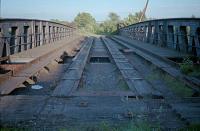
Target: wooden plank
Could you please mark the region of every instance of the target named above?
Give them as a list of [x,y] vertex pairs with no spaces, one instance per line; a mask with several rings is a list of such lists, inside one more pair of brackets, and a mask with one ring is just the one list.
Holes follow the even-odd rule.
[[67,70],[62,79],[64,81],[61,81],[54,91],[52,96],[64,96],[66,97],[70,95],[70,93],[76,90],[79,84],[84,68],[87,61],[90,50],[92,46],[93,40],[94,39],[89,39],[84,45],[81,49],[80,51],[74,59],[68,70]]
[[127,69],[132,70],[133,70],[133,66],[128,62],[124,63],[118,62],[116,62],[117,67],[121,70],[129,70]]
[[53,93],[52,96],[63,97],[69,96],[69,95],[73,88],[76,88],[77,84],[78,82],[79,84],[79,80],[62,80],[56,88]]
[[128,70],[124,69],[122,69],[121,72],[123,75],[125,79],[132,79],[137,78],[141,78],[141,77],[138,72],[139,71],[137,71],[133,69]]
[[154,91],[153,90],[150,84],[147,83],[144,79],[138,80],[132,80],[134,79],[131,80],[134,86],[134,87],[137,91],[138,92],[139,92],[141,96],[152,95]]
[[84,92],[76,92],[71,95],[74,96],[128,96],[126,97],[130,96],[134,96],[132,97],[136,96],[133,92],[129,91],[88,91]]
[[68,69],[68,71],[63,75],[62,79],[65,80],[74,80],[72,79],[76,80],[80,79],[82,74],[82,71],[84,70],[79,70],[82,68],[77,68],[79,69]]
[[128,62],[128,59],[118,58],[114,60],[116,61],[114,62],[119,63],[124,63]]
[[[125,80],[129,87],[133,92],[139,96],[147,97],[151,96],[150,97],[158,96],[159,98],[161,95],[161,93],[152,88],[152,87],[149,83],[144,80],[141,75],[139,75],[138,71],[134,69],[132,65],[127,61],[128,62],[118,62],[115,60],[122,59],[126,59],[126,57],[121,53],[120,52],[115,45],[110,40],[105,38],[106,39],[103,39],[104,42],[111,54],[117,66]],[[119,57],[118,57],[114,54],[117,53],[118,53],[119,51]],[[112,53],[113,49],[116,52],[114,53]]]

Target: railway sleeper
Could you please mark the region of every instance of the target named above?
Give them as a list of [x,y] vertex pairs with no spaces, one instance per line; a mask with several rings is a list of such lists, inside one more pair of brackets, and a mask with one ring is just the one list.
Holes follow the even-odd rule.
[[87,40],[83,43],[85,43],[82,47],[80,51],[78,53],[73,59],[73,61],[68,69],[65,74],[64,74],[62,79],[58,85],[55,89],[52,95],[52,96],[57,97],[66,97],[70,95],[70,94],[76,90],[80,82],[84,68],[88,59],[89,53],[93,43],[93,38]]
[[[102,38],[103,43],[104,43],[110,52],[111,55],[116,64],[122,75],[124,79],[128,85],[131,90],[136,94],[137,94],[137,97],[142,98],[140,97],[145,98],[160,99],[164,99],[163,95],[159,92],[154,89],[150,83],[149,83],[140,75],[139,74],[128,61],[126,62],[118,62],[119,56],[122,56],[119,58],[126,58],[115,46],[112,42],[105,38]],[[117,58],[115,54],[117,54],[118,57]]]

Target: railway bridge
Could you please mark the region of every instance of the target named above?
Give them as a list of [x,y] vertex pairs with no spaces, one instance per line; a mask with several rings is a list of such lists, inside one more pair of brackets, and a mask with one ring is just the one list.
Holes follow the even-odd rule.
[[[98,124],[103,122],[115,128],[125,130],[124,125],[136,127],[140,126],[145,123],[145,127],[155,129],[168,130],[185,129],[189,126],[195,125],[199,125],[200,121],[200,44],[200,19],[196,18],[178,18],[174,19],[165,19],[145,21],[125,27],[119,27],[117,35],[109,36],[86,36],[80,35],[78,29],[74,26],[49,21],[28,19],[0,19],[0,128],[18,128],[28,130],[54,130],[67,129],[72,130],[75,128],[85,130],[98,130]],[[145,130],[142,126],[141,130]]]

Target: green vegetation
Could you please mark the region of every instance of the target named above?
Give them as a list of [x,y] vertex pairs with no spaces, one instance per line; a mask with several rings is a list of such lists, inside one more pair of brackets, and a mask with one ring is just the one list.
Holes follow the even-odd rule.
[[127,91],[129,91],[130,90],[127,84],[124,80],[120,80],[119,82],[119,86],[120,86],[122,90]]
[[118,78],[118,84],[121,89],[125,91],[126,91],[130,90],[127,84],[121,75],[119,75]]
[[[128,16],[128,17],[123,20],[123,25],[126,26],[139,22],[140,17],[142,14],[141,10],[140,12],[136,12],[135,14],[131,14],[131,12]],[[143,20],[141,21],[143,21],[147,20],[146,16],[144,16]]]
[[[119,15],[113,12],[109,13],[108,18],[108,19],[102,22],[97,22],[93,16],[89,13],[83,12],[78,14],[75,18],[73,22],[62,21],[55,19],[50,20],[53,22],[70,25],[73,26],[77,26],[79,29],[81,34],[86,35],[95,35],[93,34],[100,35],[109,35],[116,34],[118,28],[126,26],[139,22],[140,17],[142,14],[142,12],[140,11],[134,14],[130,13],[126,18],[122,19],[121,19]],[[147,20],[146,16],[145,15],[143,21]]]
[[183,83],[167,75],[164,75],[163,78],[166,84],[175,94],[181,97],[191,97],[193,94],[194,93],[193,90],[188,87]]
[[182,72],[182,73],[187,74],[188,74],[192,72],[193,72],[193,62],[194,61],[190,60],[190,57],[186,57],[185,59],[184,57],[183,63],[180,64],[180,68]]
[[[146,122],[141,123],[135,123],[131,122],[127,124],[111,125],[105,122],[101,122],[101,123],[95,126],[96,125],[91,126],[93,125],[84,126],[86,125],[77,125],[76,127],[62,128],[59,131],[91,131],[160,131],[162,130],[159,125],[151,125]],[[199,131],[200,129],[200,124],[195,124],[197,125],[191,125],[187,127],[181,129],[177,129],[177,131]],[[28,129],[10,128],[0,128],[0,131],[30,131],[33,129]]]
[[88,13],[80,13],[75,17],[74,21],[79,29],[84,33],[85,32],[94,33],[96,28],[96,20]]
[[196,125],[191,125],[182,129],[179,130],[181,131],[200,131],[200,124],[194,124]]
[[198,64],[197,66],[193,66],[193,72],[189,73],[189,76],[192,76],[197,78],[200,79],[200,66]]
[[62,24],[67,25],[74,26],[72,27],[76,26],[74,22],[62,21],[61,21],[57,19],[51,19],[50,21]]
[[[88,34],[108,35],[109,35],[117,33],[117,30],[119,26],[121,26],[119,27],[130,25],[139,22],[139,19],[142,13],[143,12],[136,12],[135,14],[131,14],[131,12],[126,19],[125,17],[122,21],[120,18],[120,16],[113,12],[112,12],[108,15],[108,19],[101,23],[97,23],[95,19],[96,18],[93,18],[91,14],[83,12],[84,13],[80,13],[75,17],[74,22],[78,27],[79,28],[81,33]],[[143,20],[146,20],[146,16],[145,16]]]
[[159,80],[163,80],[168,88],[170,88],[172,91],[173,92],[177,95],[181,97],[191,97],[193,94],[193,90],[188,87],[183,83],[182,83],[178,80],[175,79],[168,75],[162,74],[162,73],[158,71],[154,71],[154,72],[150,74],[145,78],[150,81]]
[[91,126],[91,125],[87,127],[88,126],[80,127],[82,126],[74,128],[62,129],[59,131],[79,131],[81,129],[83,131],[154,131],[152,130],[156,131],[160,131],[161,130],[159,126],[156,125],[155,124],[153,129],[152,126],[146,122],[142,123],[135,123],[131,122],[127,124],[111,125],[105,122],[101,122],[101,123],[95,126]]
[[30,129],[17,128],[5,128],[7,127],[3,128],[0,127],[0,131],[26,131]]
[[197,61],[197,65],[196,66],[192,60],[193,59],[195,59],[190,57],[185,57],[183,61],[180,65],[180,68],[181,72],[187,75],[195,77],[200,78],[200,65],[199,67],[200,58],[196,58],[195,62],[196,61]]
[[193,72],[193,66],[188,64],[181,64],[180,68],[182,73],[187,74],[187,75]]

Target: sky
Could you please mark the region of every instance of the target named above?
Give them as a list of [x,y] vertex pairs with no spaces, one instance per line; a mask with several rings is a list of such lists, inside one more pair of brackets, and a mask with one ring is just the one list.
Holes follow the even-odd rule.
[[[79,12],[87,12],[91,14],[98,21],[103,21],[107,19],[110,12],[114,12],[118,14],[122,19],[130,13],[134,13],[143,10],[146,0],[2,0],[1,11],[1,16],[4,18],[28,18],[49,20],[52,19],[56,19],[68,21],[72,21]],[[150,18],[168,18],[189,17],[195,15],[196,17],[200,17],[200,0],[150,0],[146,15]]]

